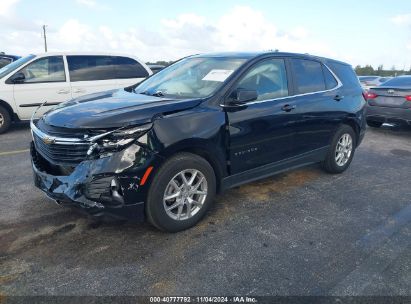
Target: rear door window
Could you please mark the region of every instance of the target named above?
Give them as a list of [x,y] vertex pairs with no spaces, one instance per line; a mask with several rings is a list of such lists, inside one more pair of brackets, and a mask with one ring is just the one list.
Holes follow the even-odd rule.
[[291,64],[294,76],[296,89],[296,94],[302,94],[321,91],[324,91],[326,87],[323,73],[322,64],[318,62],[310,60],[302,59],[292,59]]
[[116,67],[117,78],[121,79],[134,78],[144,78],[149,76],[147,70],[139,63],[135,60],[131,58],[125,57],[116,56],[115,58],[114,56],[115,69]]
[[70,76],[70,80],[73,82],[82,81],[108,80],[117,78],[117,73],[116,66],[114,61],[114,57],[110,56],[97,56],[83,55],[79,56],[75,55],[73,56],[67,56],[67,59]]

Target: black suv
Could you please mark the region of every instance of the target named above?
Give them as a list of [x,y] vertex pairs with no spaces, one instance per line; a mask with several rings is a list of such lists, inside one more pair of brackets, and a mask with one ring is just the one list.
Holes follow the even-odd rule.
[[137,219],[147,218],[154,226],[167,231],[179,231],[195,225],[208,210],[217,192],[272,175],[279,172],[313,163],[321,162],[327,172],[340,173],[347,169],[364,134],[365,126],[364,110],[365,102],[359,82],[350,65],[334,60],[307,55],[275,52],[271,53],[228,53],[190,56],[177,62],[133,87],[88,95],[59,105],[31,125],[33,137],[31,148],[35,185],[60,204],[78,207],[94,215],[108,215]]
[[20,57],[21,56],[9,55],[8,55],[2,52],[0,52],[0,68],[2,68],[7,65],[14,61],[18,60]]

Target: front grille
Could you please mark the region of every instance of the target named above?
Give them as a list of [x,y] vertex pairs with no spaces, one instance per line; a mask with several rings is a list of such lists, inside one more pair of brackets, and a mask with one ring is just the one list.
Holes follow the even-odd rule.
[[43,139],[33,131],[33,138],[36,150],[42,156],[48,161],[55,165],[68,166],[75,166],[86,158],[87,152],[89,148],[89,143],[75,143],[77,144],[62,141],[54,143],[45,143]]

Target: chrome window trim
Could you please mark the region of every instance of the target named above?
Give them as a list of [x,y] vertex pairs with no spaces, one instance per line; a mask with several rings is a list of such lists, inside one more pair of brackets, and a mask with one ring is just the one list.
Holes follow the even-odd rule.
[[90,143],[81,139],[77,138],[63,138],[59,137],[51,136],[43,132],[39,129],[37,127],[32,120],[30,123],[31,130],[33,134],[34,133],[41,139],[47,138],[51,140],[54,144],[69,145],[85,145],[89,146],[91,144]]
[[[300,94],[286,96],[273,99],[267,99],[258,101],[254,101],[250,102],[244,104],[244,106],[272,101],[272,102],[276,101],[289,99],[291,98],[305,96],[322,93],[330,92],[338,89],[342,87],[343,85],[341,81],[335,73],[325,64],[321,62],[333,76],[337,82],[337,84],[334,88],[325,90],[312,92]],[[221,107],[232,107],[224,104],[220,104]]]

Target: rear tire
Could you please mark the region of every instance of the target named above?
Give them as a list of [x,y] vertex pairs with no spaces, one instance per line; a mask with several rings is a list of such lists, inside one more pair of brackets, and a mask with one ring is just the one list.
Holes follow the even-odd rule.
[[371,127],[377,128],[381,127],[383,123],[381,122],[367,120],[367,125]]
[[322,164],[323,169],[327,172],[337,174],[344,172],[349,166],[353,158],[357,142],[356,135],[354,131],[350,126],[346,125],[342,125],[336,132],[332,140],[330,148],[325,159]]
[[11,116],[8,110],[2,106],[0,106],[0,134],[5,132],[10,128],[11,122]]
[[212,166],[204,159],[194,154],[188,153],[179,153],[168,160],[159,168],[150,186],[146,206],[146,215],[149,222],[156,227],[161,230],[169,232],[178,232],[189,228],[198,223],[208,210],[212,203],[216,192],[216,179]]

